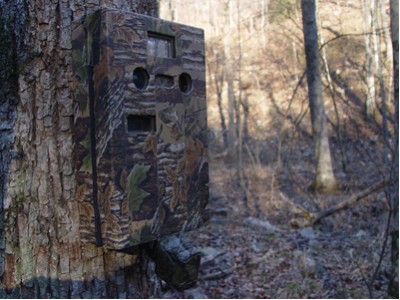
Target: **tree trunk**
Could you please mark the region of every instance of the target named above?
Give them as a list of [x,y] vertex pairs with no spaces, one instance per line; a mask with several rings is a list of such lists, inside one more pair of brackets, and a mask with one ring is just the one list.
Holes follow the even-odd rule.
[[[379,0],[375,0],[375,6],[380,9],[378,14],[379,16],[380,22],[378,25],[383,31],[383,35],[384,39],[383,43],[379,38],[380,44],[380,51],[379,53],[381,57],[380,69],[378,70],[379,74],[380,85],[382,101],[381,108],[382,115],[383,133],[386,144],[385,160],[389,155],[390,139],[389,141],[390,133],[388,127],[388,106],[387,104],[391,102],[391,97],[392,93],[386,91],[385,87],[385,83],[384,77],[382,73],[384,68],[393,64],[393,54],[392,47],[390,43],[390,26],[388,26],[387,18],[385,9],[386,5]],[[391,92],[393,85],[392,74],[392,70],[388,67],[387,67],[387,71],[388,76],[387,83],[387,90]]]
[[346,169],[346,161],[345,152],[342,145],[342,131],[341,127],[339,113],[336,98],[336,89],[334,84],[332,80],[331,73],[327,57],[326,50],[327,46],[323,37],[322,22],[318,16],[318,4],[317,7],[316,15],[317,19],[317,27],[319,34],[319,39],[320,45],[326,45],[322,47],[321,52],[322,64],[324,72],[325,77],[327,81],[330,94],[331,95],[335,111],[336,119],[337,122],[336,127],[337,137],[339,141],[339,145],[342,161],[341,165],[344,172]]
[[[237,100],[236,100],[234,88],[234,72],[232,59],[231,48],[231,35],[226,33],[224,38],[225,64],[225,71],[227,84],[228,94],[228,153],[232,158],[236,154],[235,147],[237,143],[237,124],[235,116],[235,109]],[[232,12],[230,0],[225,0],[224,5],[225,25],[226,23],[227,28],[226,32],[231,32],[233,25],[231,13]]]
[[363,4],[364,24],[364,28],[365,32],[364,36],[366,56],[366,100],[365,105],[367,118],[371,118],[375,117],[376,104],[375,93],[375,85],[374,68],[373,59],[374,55],[372,46],[371,45],[371,35],[370,33],[373,29],[375,27],[373,23],[374,19],[372,18],[373,8],[373,0],[364,0]]
[[228,146],[228,139],[227,130],[224,113],[223,111],[222,98],[222,92],[223,80],[222,80],[219,86],[218,88],[217,86],[217,98],[218,108],[220,119],[221,128],[223,136],[223,144],[225,150]]
[[303,28],[305,52],[306,57],[309,104],[310,108],[314,144],[315,157],[316,167],[316,177],[314,182],[310,188],[320,192],[330,192],[336,189],[336,180],[333,171],[332,162],[329,144],[327,124],[322,93],[322,85],[319,61],[318,40],[318,35],[316,17],[316,9],[315,0],[302,0],[301,3],[302,10]]
[[223,143],[224,149],[228,147],[228,140],[227,129],[223,107],[222,98],[223,100],[223,91],[225,78],[223,64],[224,58],[223,51],[223,47],[219,43],[215,42],[211,45],[213,46],[208,45],[207,50],[207,66],[209,78],[209,85],[213,88],[213,92],[216,94],[217,98],[218,112],[219,112],[221,128],[223,137]]
[[[390,30],[390,28],[389,23],[387,19],[386,8],[385,2],[377,0],[375,0],[376,6],[379,7],[379,13],[381,21],[380,27],[381,27],[383,31],[384,41],[386,51],[383,51],[384,55],[385,63],[388,65],[392,65],[393,55],[393,51],[391,43]],[[390,77],[391,79],[392,73],[391,75],[392,70],[389,70]]]
[[262,54],[267,48],[267,34],[266,30],[268,23],[268,12],[269,0],[261,0],[261,6],[260,10],[261,17],[260,26],[261,36],[261,40],[262,48],[261,46]]
[[168,7],[171,17],[171,21],[175,21],[175,8],[172,0],[169,0],[168,3]]
[[[375,62],[377,73],[377,77],[379,84],[380,106],[380,110],[382,117],[382,131],[386,146],[384,152],[384,157],[385,163],[387,163],[389,154],[390,140],[387,117],[387,100],[386,93],[385,80],[383,72],[383,58],[381,48],[381,39],[374,34],[374,45],[376,42],[375,51],[375,55],[376,57]],[[390,83],[389,86],[390,88]]]
[[[54,1],[24,1],[11,0],[0,2],[0,30],[1,40],[0,53],[1,85],[0,124],[0,273],[1,277],[0,298],[121,298],[157,296],[159,285],[154,273],[154,266],[140,246],[134,256],[107,250],[81,241],[79,229],[80,214],[76,197],[75,173],[72,166],[73,148],[72,130],[73,108],[72,65],[71,22],[100,7],[103,1],[58,0]],[[158,12],[157,0],[121,0],[107,5],[111,7],[156,16]]]
[[[393,66],[393,49],[391,44],[390,29],[389,23],[387,18],[386,9],[386,5],[382,1],[376,0],[376,5],[379,6],[380,11],[379,13],[381,22],[379,26],[383,29],[384,37],[385,50],[381,50],[383,54],[384,60],[384,65],[389,66]],[[392,77],[393,77],[392,71],[394,71],[389,67],[387,67],[388,77],[389,75],[388,86],[388,90],[391,91],[393,87],[392,85],[393,83]],[[390,103],[392,99],[391,98],[392,94],[390,91],[386,96],[386,103]]]
[[391,253],[392,271],[392,275],[389,284],[389,288],[388,292],[389,296],[396,299],[399,298],[399,76],[398,78],[399,70],[399,2],[396,0],[391,0],[390,3],[391,25],[391,30],[393,50],[394,97],[395,105],[395,114],[394,118],[395,122],[395,139],[393,139],[393,154],[391,173],[391,181],[390,198],[392,209],[392,219],[390,233],[392,241]]
[[236,103],[237,121],[237,136],[238,140],[237,157],[236,165],[238,177],[239,177],[242,195],[242,200],[244,207],[244,212],[246,216],[249,214],[248,199],[248,192],[247,181],[245,177],[243,165],[243,150],[244,126],[245,124],[242,120],[242,111],[241,107],[243,107],[244,117],[246,121],[248,109],[246,113],[247,104],[243,103],[242,75],[242,51],[241,22],[241,14],[240,1],[237,1],[237,23],[238,45],[238,52],[236,64],[237,64],[237,76],[239,90],[238,93],[238,98]]

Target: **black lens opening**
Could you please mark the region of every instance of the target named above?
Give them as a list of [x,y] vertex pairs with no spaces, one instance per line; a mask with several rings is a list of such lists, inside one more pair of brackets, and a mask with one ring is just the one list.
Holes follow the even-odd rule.
[[149,75],[147,71],[143,68],[141,67],[139,67],[135,69],[133,73],[133,81],[135,85],[138,89],[144,89],[148,86],[149,80]]
[[193,85],[191,76],[190,75],[186,73],[182,73],[179,78],[179,88],[181,91],[181,92],[186,94],[190,92],[192,89],[192,85]]

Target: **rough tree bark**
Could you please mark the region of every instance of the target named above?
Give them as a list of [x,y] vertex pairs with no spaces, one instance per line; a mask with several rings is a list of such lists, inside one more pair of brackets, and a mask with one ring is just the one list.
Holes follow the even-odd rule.
[[0,298],[73,298],[77,297],[92,298],[120,298],[156,296],[159,284],[154,274],[154,266],[140,247],[134,255],[121,254],[81,242],[79,231],[79,213],[77,201],[74,197],[76,188],[72,160],[73,143],[71,125],[73,117],[72,102],[72,69],[71,22],[102,6],[106,6],[156,16],[158,12],[157,0],[81,0],[5,0],[0,3],[0,160]]
[[316,5],[315,0],[301,0],[302,12],[304,43],[306,58],[309,104],[311,115],[312,128],[314,144],[316,171],[316,176],[311,188],[316,191],[329,193],[337,188],[336,180],[334,175],[328,137],[328,131],[323,99],[322,92],[322,85],[319,58],[318,41],[318,34],[316,18]]

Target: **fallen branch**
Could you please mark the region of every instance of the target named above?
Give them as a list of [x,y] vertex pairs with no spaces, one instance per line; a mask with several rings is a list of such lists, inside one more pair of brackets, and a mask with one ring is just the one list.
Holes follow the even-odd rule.
[[385,179],[363,190],[349,198],[339,203],[321,211],[313,213],[314,212],[307,212],[302,214],[303,220],[293,219],[291,220],[291,224],[296,227],[305,227],[312,226],[320,220],[337,212],[350,207],[360,200],[381,189],[387,185],[388,183],[387,179]]
[[223,270],[214,272],[203,276],[202,279],[205,280],[214,280],[223,278],[233,273],[231,269],[226,269],[228,270]]
[[271,224],[270,222],[251,217],[247,217],[245,220],[246,223],[250,225],[263,228],[272,232],[280,232],[280,229],[277,227]]

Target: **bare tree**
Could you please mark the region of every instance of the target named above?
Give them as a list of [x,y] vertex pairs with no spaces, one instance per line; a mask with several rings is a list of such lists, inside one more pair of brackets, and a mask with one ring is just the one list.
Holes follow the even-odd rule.
[[[390,95],[388,98],[386,91],[386,87],[383,69],[385,68],[384,63],[387,62],[391,63],[391,59],[384,58],[383,52],[384,54],[383,44],[387,46],[386,40],[383,43],[380,34],[378,32],[374,32],[374,40],[373,38],[375,53],[375,64],[377,72],[377,77],[379,84],[380,106],[380,110],[382,117],[382,126],[383,136],[386,144],[385,151],[385,160],[386,162],[389,155],[390,140],[389,142],[388,117],[387,115],[388,111],[387,104],[390,100]],[[382,1],[375,0],[375,9],[374,14],[375,22],[375,28],[380,27],[383,33],[384,40],[391,38],[386,37],[389,35],[388,28],[385,15],[384,8]],[[389,46],[386,52],[392,53],[392,47]],[[391,80],[386,80],[388,81],[388,90],[391,86]],[[391,78],[391,73],[389,70],[388,74],[389,79]],[[380,24],[378,19],[380,19]]]
[[[327,56],[327,44],[321,50],[322,65],[325,77],[328,84],[329,91],[332,98],[332,101],[335,109],[336,121],[336,127],[337,137],[339,141],[339,144],[342,161],[342,168],[345,172],[346,167],[346,163],[345,152],[342,145],[342,129],[337,102],[336,95],[336,88],[334,84],[331,76],[331,72],[328,61]],[[319,34],[319,41],[321,45],[325,45],[325,41],[323,35],[322,26],[322,22],[318,16],[318,2],[317,5],[317,11],[316,13],[318,30]]]
[[269,0],[261,0],[260,3],[261,7],[260,8],[261,19],[260,22],[261,40],[262,50],[264,51],[266,49],[267,43],[266,29],[268,24],[268,10]]
[[[0,298],[145,298],[157,295],[158,286],[153,265],[142,247],[133,255],[116,252],[81,241],[79,229],[80,214],[76,197],[75,173],[72,166],[73,152],[73,141],[71,127],[73,115],[73,101],[71,81],[72,65],[71,22],[100,7],[103,1],[43,1],[12,0],[0,2],[0,98],[0,277]],[[157,16],[157,1],[122,0],[108,3],[110,7]]]
[[175,21],[175,9],[174,4],[172,0],[169,0],[168,3],[168,8],[170,12],[171,16],[171,21]]
[[[235,94],[234,85],[234,73],[230,34],[224,34],[224,42],[225,60],[226,58],[225,67],[225,75],[227,83],[228,93],[228,150],[233,152],[231,154],[235,154],[235,145],[237,141],[237,125],[235,119],[236,98]],[[232,11],[232,5],[231,0],[224,0],[224,11],[225,21],[227,32],[233,28]]]
[[366,110],[366,116],[369,118],[374,117],[376,109],[375,88],[375,83],[374,60],[374,50],[371,44],[371,36],[370,32],[372,31],[374,36],[373,31],[375,27],[374,18],[372,17],[374,12],[374,0],[363,0],[364,27],[365,32],[364,39],[365,43],[366,63],[366,100],[365,104]]
[[320,192],[329,192],[337,189],[336,179],[334,175],[328,137],[328,131],[323,99],[322,92],[322,85],[319,58],[318,41],[318,34],[316,16],[316,5],[315,0],[302,0],[301,2],[303,25],[304,43],[306,58],[309,104],[311,115],[312,128],[314,143],[316,176],[312,188]]
[[390,193],[391,213],[392,217],[390,234],[392,241],[391,251],[392,275],[390,280],[388,293],[390,297],[397,298],[399,297],[399,76],[398,78],[399,70],[399,2],[395,0],[391,0],[390,3],[391,25],[391,31],[393,50],[393,66],[394,90],[395,112],[394,118],[395,122],[395,137],[393,140],[393,155],[391,173],[391,186]]
[[208,81],[210,86],[217,97],[217,102],[223,139],[224,148],[228,147],[228,140],[227,129],[224,112],[223,103],[222,104],[223,97],[222,95],[223,91],[225,78],[223,64],[224,59],[224,55],[223,46],[216,40],[206,45],[207,64],[208,74]]

